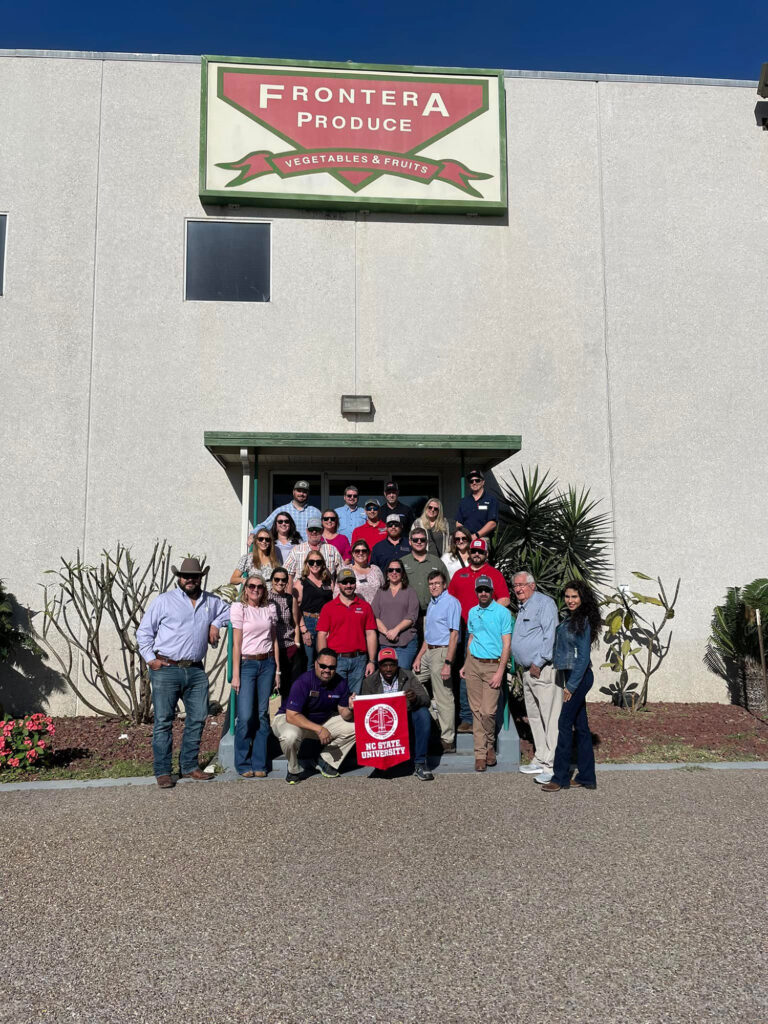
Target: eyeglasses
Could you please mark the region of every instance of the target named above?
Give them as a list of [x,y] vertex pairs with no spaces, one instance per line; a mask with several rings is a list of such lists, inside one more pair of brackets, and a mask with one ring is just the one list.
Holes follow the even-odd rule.
[[513,590],[520,590],[525,589],[533,585],[527,582],[520,584],[513,584]]
[[344,580],[339,582],[339,586],[343,587],[350,586],[356,586],[356,580]]
[[335,522],[337,521],[335,516],[323,516],[322,519],[323,522]]
[[289,578],[281,576],[272,576],[272,581],[273,585],[276,583],[287,583]]
[[318,527],[308,527],[308,533],[322,532],[322,528]]
[[387,529],[394,528],[402,529],[402,524],[398,522],[397,523],[393,522],[394,523],[387,523]]
[[354,549],[353,550],[353,554],[366,555],[369,553],[368,549],[366,548],[356,548]]
[[265,585],[259,584],[247,584],[245,588],[251,591],[256,590],[263,590]]
[[480,587],[476,588],[476,593],[492,593],[491,589],[486,587]]
[[425,537],[418,536],[416,537],[411,537],[411,543],[422,544],[428,543]]
[[321,663],[317,662],[317,667],[322,671],[334,671],[336,667],[336,663],[329,664],[327,663]]
[[387,571],[388,574],[402,574],[403,569],[397,568],[388,568]]
[[470,483],[473,482],[480,482],[482,481],[482,477],[476,476],[470,476],[468,479]]
[[277,519],[276,522],[277,525],[289,525],[290,521],[287,519]]
[[259,536],[255,539],[259,542],[263,542],[267,543],[271,541],[271,536]]
[[463,535],[457,535],[453,538],[455,543],[459,543],[461,541],[468,542],[469,538]]
[[426,505],[426,510],[431,511],[438,512],[439,510],[439,506],[435,505],[428,505],[427,507]]
[[184,579],[194,581],[198,581],[202,578],[202,574],[179,574],[179,579]]
[[322,560],[316,559],[307,560],[307,564],[312,567],[317,567],[323,565]]

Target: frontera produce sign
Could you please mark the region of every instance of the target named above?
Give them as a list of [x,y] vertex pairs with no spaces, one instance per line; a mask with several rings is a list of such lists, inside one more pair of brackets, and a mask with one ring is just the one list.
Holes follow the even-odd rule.
[[200,196],[209,202],[354,209],[409,209],[413,212],[462,210],[496,214],[507,209],[503,73],[462,69],[415,69],[345,64],[294,64],[290,62],[203,57]]

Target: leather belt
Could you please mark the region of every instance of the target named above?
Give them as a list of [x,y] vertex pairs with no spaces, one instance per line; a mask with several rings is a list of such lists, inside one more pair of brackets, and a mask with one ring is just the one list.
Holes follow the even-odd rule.
[[344,652],[339,652],[339,657],[354,657],[363,656],[367,654],[367,652],[363,650],[356,650],[358,651]]
[[479,658],[471,654],[472,659],[480,663],[489,663],[498,664],[501,658]]
[[311,613],[303,611],[302,613],[301,613],[303,617],[308,618],[316,619],[319,618],[320,613]]
[[443,644],[437,645],[427,644],[427,648],[430,650],[438,649],[442,649],[446,648],[449,644]]
[[244,661],[260,661],[267,660],[273,655],[265,653],[259,654],[242,654],[240,658]]
[[195,667],[202,667],[203,663],[199,660],[194,661],[189,659],[175,660],[157,652],[155,652],[157,658],[163,660],[170,666],[186,668]]

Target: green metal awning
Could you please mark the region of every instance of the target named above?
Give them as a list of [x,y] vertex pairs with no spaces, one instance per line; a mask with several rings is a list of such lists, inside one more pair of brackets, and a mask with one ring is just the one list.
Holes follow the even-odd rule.
[[488,470],[521,450],[521,435],[424,435],[357,433],[304,433],[220,432],[204,432],[204,445],[222,465],[239,464],[243,448],[256,456],[266,454],[292,456],[307,455],[332,450],[339,454],[347,450],[350,455],[406,453],[432,455],[444,462],[453,456],[464,461],[470,460],[484,470]]

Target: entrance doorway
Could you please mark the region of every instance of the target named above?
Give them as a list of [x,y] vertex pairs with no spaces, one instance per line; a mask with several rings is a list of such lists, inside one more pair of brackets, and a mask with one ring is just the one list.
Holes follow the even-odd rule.
[[[364,476],[351,472],[345,476],[328,473],[307,473],[302,475],[310,485],[310,503],[322,509],[340,507],[343,503],[344,490],[350,483],[358,487],[360,497],[359,506],[363,506],[366,500],[375,499],[384,504],[384,484],[394,478],[400,489],[400,500],[412,509],[415,517],[420,515],[428,498],[435,497],[441,499],[441,473],[406,473],[392,474],[386,473]],[[269,510],[291,501],[293,483],[297,480],[296,472],[274,471],[271,476],[271,493],[269,501]]]

